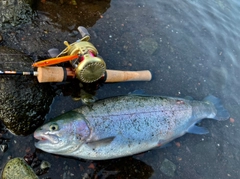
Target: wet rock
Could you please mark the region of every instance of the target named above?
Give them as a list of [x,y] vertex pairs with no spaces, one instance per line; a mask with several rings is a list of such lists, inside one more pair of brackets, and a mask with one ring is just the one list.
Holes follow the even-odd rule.
[[152,55],[158,48],[158,44],[155,39],[151,38],[144,38],[146,39],[142,39],[139,43],[139,45],[140,49],[149,55]]
[[27,165],[25,161],[21,158],[15,158],[10,160],[9,160],[5,166],[2,173],[2,179],[17,179],[21,178],[28,179],[38,179],[37,175],[36,175],[31,167]]
[[30,6],[31,3],[32,5],[32,0],[4,0],[0,1],[0,29],[18,25],[24,23],[30,22],[32,18],[32,10]]
[[[39,84],[36,78],[32,76],[0,75],[0,91],[1,89],[0,98],[0,119],[11,132],[18,135],[27,135],[33,132],[36,128],[42,124],[44,120],[44,116],[48,113],[50,104],[51,104],[53,97],[53,93],[49,84]],[[29,71],[34,70],[31,68],[32,60],[23,54],[18,51],[5,47],[0,47],[0,57],[1,55],[0,70],[3,71],[7,70],[24,71]]]
[[176,169],[176,165],[174,163],[167,159],[164,159],[164,160],[160,168],[160,171],[166,175],[170,177],[173,177],[174,175],[174,173]]
[[[96,1],[82,0],[62,0],[58,1],[54,0],[46,0],[45,3],[40,3],[42,2],[38,1],[37,8],[40,12],[45,12],[45,14],[49,16],[52,20],[51,22],[47,22],[55,26],[57,26],[65,30],[70,30],[77,29],[78,24],[81,24],[81,26],[89,27],[94,25],[97,21],[98,20],[103,17],[102,15],[110,6],[110,4],[111,0],[100,0]],[[75,4],[77,6],[72,6]]]

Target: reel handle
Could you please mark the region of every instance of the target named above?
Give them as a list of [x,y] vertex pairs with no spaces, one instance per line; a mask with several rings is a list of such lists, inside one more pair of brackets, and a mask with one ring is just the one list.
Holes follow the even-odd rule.
[[[67,79],[75,78],[75,72],[70,68],[66,68],[54,66],[49,66],[47,67],[39,67],[37,70],[37,78],[39,82],[39,83],[50,82],[61,82],[66,80]],[[106,70],[106,78],[105,82],[108,83],[117,82],[136,81],[150,81],[152,77],[151,73],[149,70],[139,71],[128,71],[110,70]]]
[[85,27],[81,26],[80,26],[77,28],[82,37],[81,41],[88,41],[90,39],[90,35],[88,31]]

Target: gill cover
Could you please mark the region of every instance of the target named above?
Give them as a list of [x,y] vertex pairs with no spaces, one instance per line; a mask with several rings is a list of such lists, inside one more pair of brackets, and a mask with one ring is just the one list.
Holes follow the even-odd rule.
[[89,128],[88,122],[85,120],[83,115],[79,113],[74,111],[70,111],[55,118],[49,122],[38,128],[34,133],[34,137],[39,140],[39,141],[35,143],[35,146],[40,149],[44,151],[53,153],[60,154],[66,153],[66,151],[71,152],[77,150],[82,144],[86,142],[86,141],[90,135],[91,131]]
[[90,131],[88,122],[85,120],[83,115],[75,111],[70,111],[68,112],[63,114],[57,117],[53,120],[49,126],[49,130],[53,130],[58,131],[63,135],[71,135],[75,136],[75,139],[85,141],[90,135]]

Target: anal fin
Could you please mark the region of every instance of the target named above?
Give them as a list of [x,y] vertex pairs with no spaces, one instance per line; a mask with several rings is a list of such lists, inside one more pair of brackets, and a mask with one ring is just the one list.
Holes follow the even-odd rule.
[[187,131],[188,133],[197,134],[205,134],[209,133],[208,129],[204,128],[205,127],[201,127],[194,125],[190,127]]

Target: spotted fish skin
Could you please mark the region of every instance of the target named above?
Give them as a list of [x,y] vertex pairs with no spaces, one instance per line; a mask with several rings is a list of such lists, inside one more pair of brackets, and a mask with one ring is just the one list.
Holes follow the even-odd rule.
[[130,95],[105,99],[95,102],[91,107],[85,106],[66,113],[47,123],[35,131],[34,138],[41,140],[34,144],[38,148],[44,151],[56,154],[94,160],[102,160],[122,157],[140,153],[165,144],[183,135],[188,132],[199,134],[207,134],[207,129],[195,126],[196,123],[205,118],[212,118],[218,120],[224,120],[229,118],[229,114],[223,107],[218,99],[212,96],[206,98],[202,101],[190,100],[180,98],[152,96],[144,96]]

